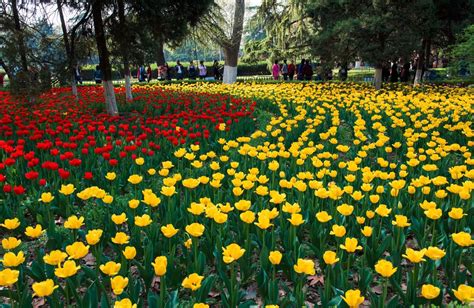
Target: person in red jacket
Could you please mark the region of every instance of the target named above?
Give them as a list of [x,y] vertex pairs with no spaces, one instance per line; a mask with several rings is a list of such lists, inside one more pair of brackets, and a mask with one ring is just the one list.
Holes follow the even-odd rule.
[[294,64],[294,62],[292,59],[290,63],[288,66],[288,76],[290,81],[293,80],[295,74],[296,68]]

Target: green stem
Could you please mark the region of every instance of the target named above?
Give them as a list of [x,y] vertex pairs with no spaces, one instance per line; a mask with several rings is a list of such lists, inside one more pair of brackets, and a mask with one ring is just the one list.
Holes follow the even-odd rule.
[[230,280],[231,285],[231,289],[229,293],[230,299],[230,307],[236,307],[235,296],[235,290],[236,280],[235,273],[234,264],[233,262],[230,266],[231,282]]
[[435,240],[436,234],[436,232],[435,221],[433,221],[432,231],[432,235],[431,246],[435,246],[436,242]]
[[160,278],[160,308],[166,307],[165,306],[165,304],[164,299],[166,287],[165,284],[165,278],[166,277],[162,276]]
[[383,289],[383,294],[382,298],[381,307],[384,307],[385,305],[386,298],[387,296],[388,282],[388,278],[385,278]]
[[194,257],[194,265],[197,273],[199,273],[198,256],[198,241],[197,239],[193,237],[192,240],[193,251]]
[[331,269],[330,265],[327,265],[326,268],[326,274],[324,286],[325,301],[328,302],[330,299],[330,290],[331,292],[330,285],[331,287],[330,267]]

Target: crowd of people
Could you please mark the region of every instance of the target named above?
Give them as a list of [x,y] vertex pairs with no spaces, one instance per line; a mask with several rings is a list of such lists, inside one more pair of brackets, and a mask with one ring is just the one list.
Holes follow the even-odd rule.
[[[150,65],[146,67],[143,65],[138,66],[134,75],[139,82],[149,82],[155,78],[159,80],[172,80],[170,79],[182,80],[186,78],[193,80],[199,79],[203,80],[205,79],[222,80],[222,72],[223,68],[217,60],[214,61],[210,70],[202,60],[197,63],[190,61],[187,68],[178,60],[175,66],[169,66],[167,62],[159,66],[154,73]],[[300,80],[331,80],[334,78],[333,73],[333,68],[316,63],[312,63],[309,59],[302,59],[300,63],[296,64],[294,60],[288,62],[285,58],[280,64],[280,60],[275,60],[271,68],[271,73],[274,80],[281,79],[285,81]],[[407,82],[413,79],[417,64],[418,59],[415,58],[410,61],[386,61],[382,66],[382,82]],[[337,76],[339,80],[346,81],[348,77],[348,72],[353,66],[339,63],[335,66],[338,71]],[[102,83],[102,73],[98,65],[94,73],[94,79],[97,84]],[[82,79],[79,66],[76,69],[76,81],[82,84]],[[432,74],[430,70],[425,70],[423,79],[431,79],[427,74]]]
[[[187,78],[194,80],[199,79],[203,80],[205,79],[222,80],[222,72],[223,68],[217,60],[214,61],[211,70],[208,71],[208,69],[203,61],[199,61],[198,65],[194,65],[194,61],[190,61],[189,66],[186,67],[178,60],[175,66],[171,67],[166,63],[157,67],[156,75],[155,75],[150,65],[147,66],[141,65],[137,67],[136,72],[133,76],[140,82],[149,82],[155,78],[159,80],[170,80],[173,78],[180,80]],[[102,84],[102,72],[99,66],[97,65],[94,71],[93,77],[96,84]],[[77,66],[75,70],[76,83],[82,84],[81,68]]]
[[[331,80],[334,78],[333,73],[333,66],[325,67],[320,64],[314,63],[307,59],[302,59],[300,63],[296,65],[292,59],[288,65],[288,60],[284,60],[281,64],[279,60],[275,60],[271,70],[273,80],[278,80],[283,79],[284,81],[299,80],[315,80],[319,81],[324,80]],[[407,82],[414,78],[418,59],[415,58],[410,61],[405,61],[401,59],[397,61],[387,61],[382,64],[382,78],[383,82]],[[341,81],[346,81],[348,77],[348,71],[353,67],[350,65],[338,63],[335,67],[338,72],[338,79]],[[425,68],[423,79],[431,79],[433,72]],[[433,64],[433,67],[438,67]]]
[[[190,61],[188,67],[186,67],[178,60],[175,66],[171,68],[166,62],[162,65],[158,66],[156,78],[159,80],[171,80],[173,77],[178,80],[182,80],[186,77],[192,80],[200,79],[202,80],[209,78],[216,80],[222,80],[222,67],[219,63],[219,61],[215,60],[210,71],[209,72],[203,60],[196,65],[194,61]],[[150,64],[145,70],[145,66],[138,66],[136,78],[141,82],[150,81],[154,78],[153,72]]]
[[[281,76],[284,81],[301,80],[332,80],[333,76],[332,69],[328,69],[320,70],[321,67],[307,59],[302,59],[300,63],[297,66],[292,59],[288,65],[287,60],[283,60],[283,63],[279,64],[279,60],[275,60],[272,69],[272,76],[274,80],[279,80]],[[346,81],[348,74],[348,70],[347,66],[342,65],[338,64],[339,72],[339,79]]]

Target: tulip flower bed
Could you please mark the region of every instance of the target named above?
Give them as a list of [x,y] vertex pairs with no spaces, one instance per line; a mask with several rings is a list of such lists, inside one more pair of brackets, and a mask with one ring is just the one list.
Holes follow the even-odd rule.
[[57,89],[42,96],[38,105],[31,106],[0,91],[0,227],[2,243],[0,250],[0,301],[20,308],[35,305],[93,307],[248,307],[255,305],[270,307],[332,306],[355,307],[362,305],[377,307],[466,304],[474,300],[472,251],[474,168],[473,93],[464,88],[428,87],[417,89],[401,86],[377,92],[366,86],[351,84],[234,84],[200,83],[134,86],[134,102],[123,102],[123,89],[117,89],[122,117],[109,117],[104,112],[101,88],[82,87],[79,102],[68,95],[69,89]]

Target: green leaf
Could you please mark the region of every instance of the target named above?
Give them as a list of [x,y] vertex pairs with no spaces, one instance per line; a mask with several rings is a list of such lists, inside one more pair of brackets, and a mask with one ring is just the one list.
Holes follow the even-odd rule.
[[[165,306],[167,308],[173,308],[178,307],[179,303],[178,292],[178,290],[176,290],[170,293],[169,299]],[[152,307],[151,305],[150,307]]]

